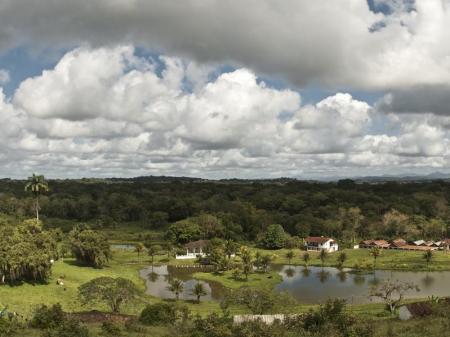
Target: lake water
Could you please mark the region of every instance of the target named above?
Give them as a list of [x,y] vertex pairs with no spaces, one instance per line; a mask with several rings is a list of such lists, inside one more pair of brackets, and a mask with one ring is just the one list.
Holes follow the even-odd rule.
[[[275,290],[287,292],[301,303],[310,304],[323,303],[329,298],[339,298],[346,299],[348,303],[358,304],[375,302],[368,295],[372,286],[378,282],[391,279],[406,282],[411,282],[419,286],[420,291],[410,291],[405,298],[425,298],[432,295],[437,296],[450,296],[450,272],[422,272],[388,271],[378,270],[374,273],[362,274],[355,274],[349,270],[341,271],[335,268],[308,267],[307,269],[301,266],[272,265],[272,269],[278,272],[283,278],[282,282],[275,286]],[[192,268],[178,268],[171,266],[157,266],[146,268],[140,271],[140,276],[146,280],[147,293],[153,296],[163,298],[174,298],[174,294],[167,290],[171,276],[184,281],[184,290],[179,298],[186,299],[195,299],[191,292],[194,285],[198,282],[203,283],[209,295],[201,298],[205,300],[220,300],[224,293],[224,288],[217,282],[193,280],[192,273],[199,271],[208,271],[208,269]]]
[[432,295],[437,296],[450,296],[450,272],[424,272],[392,271],[378,270],[374,273],[364,274],[355,274],[348,270],[344,272],[334,268],[309,267],[306,269],[301,266],[293,266],[279,265],[274,267],[283,278],[283,281],[274,288],[278,291],[286,291],[302,303],[312,304],[325,302],[328,298],[343,298],[349,303],[359,304],[372,302],[376,299],[370,299],[368,295],[372,286],[377,283],[387,280],[397,280],[403,282],[411,282],[420,287],[420,291],[412,290],[407,293],[406,298],[416,298],[420,297],[425,298]]
[[203,300],[214,300],[218,301],[222,298],[224,289],[219,283],[208,281],[198,281],[192,278],[192,274],[195,272],[210,270],[206,268],[184,268],[164,265],[160,266],[148,267],[140,271],[140,275],[146,282],[146,293],[153,296],[161,298],[175,298],[175,295],[167,289],[170,278],[176,278],[184,282],[184,290],[180,295],[180,299],[195,300],[196,298],[191,292],[196,283],[200,283],[204,285],[207,295],[200,298]]

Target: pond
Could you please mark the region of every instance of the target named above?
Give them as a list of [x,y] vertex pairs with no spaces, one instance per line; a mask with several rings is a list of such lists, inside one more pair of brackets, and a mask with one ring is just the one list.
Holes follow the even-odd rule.
[[[372,286],[378,282],[391,279],[406,282],[412,282],[420,287],[420,291],[410,291],[406,297],[413,298],[425,298],[432,295],[437,296],[450,296],[450,271],[442,272],[426,272],[388,271],[378,270],[373,273],[362,274],[354,273],[350,270],[341,271],[335,268],[308,267],[306,270],[303,266],[272,265],[272,269],[278,272],[283,278],[282,282],[275,286],[275,291],[288,292],[301,303],[310,304],[324,303],[328,298],[339,298],[346,299],[348,303],[359,304],[375,302],[368,295]],[[146,280],[147,294],[162,298],[174,298],[174,294],[167,289],[170,278],[178,278],[184,282],[184,290],[179,298],[191,300],[196,298],[190,293],[197,282],[202,283],[208,292],[207,296],[202,297],[203,300],[210,300],[219,301],[225,292],[222,285],[216,282],[206,281],[198,281],[192,278],[192,274],[198,271],[208,271],[208,269],[194,268],[184,268],[164,265],[162,266],[148,267],[140,271],[141,277]]]
[[200,283],[204,285],[207,295],[202,297],[202,300],[212,300],[219,301],[223,296],[224,289],[222,285],[218,283],[209,281],[198,281],[192,278],[192,274],[195,272],[211,270],[209,268],[189,267],[180,267],[161,265],[163,266],[146,267],[140,271],[140,275],[146,282],[146,293],[153,296],[161,298],[173,298],[175,297],[173,293],[167,289],[171,278],[176,278],[184,282],[184,290],[180,295],[180,299],[191,300],[197,299],[191,292],[196,283]]
[[272,267],[283,277],[283,281],[275,287],[275,291],[285,291],[291,294],[295,298],[302,303],[312,304],[325,302],[329,298],[337,298],[346,299],[349,304],[360,304],[374,302],[376,299],[370,299],[368,295],[372,286],[380,282],[388,280],[397,280],[403,282],[411,282],[420,287],[420,291],[412,290],[407,293],[406,298],[425,298],[432,295],[437,296],[450,296],[450,272],[427,272],[393,271],[377,270],[373,273],[362,274],[354,273],[350,270],[341,271],[335,268],[308,267],[307,269],[301,266],[276,265]]

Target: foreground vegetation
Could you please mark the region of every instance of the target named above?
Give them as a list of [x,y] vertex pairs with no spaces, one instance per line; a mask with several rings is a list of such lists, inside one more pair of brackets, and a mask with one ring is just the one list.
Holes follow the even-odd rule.
[[[319,265],[360,270],[367,269],[424,270],[431,271],[450,270],[450,254],[445,251],[430,253],[388,250],[344,249],[336,253],[302,251],[302,236],[315,233],[333,235],[343,240],[343,246],[351,246],[358,238],[368,236],[442,237],[448,234],[447,184],[433,184],[440,192],[431,192],[421,186],[381,186],[359,186],[347,181],[332,185],[309,184],[287,181],[280,183],[231,185],[206,183],[213,191],[196,192],[200,182],[156,181],[151,180],[54,182],[57,191],[49,197],[43,194],[51,190],[43,176],[32,175],[23,193],[31,192],[30,198],[18,190],[16,181],[0,181],[7,192],[0,197],[0,262],[0,337],[19,335],[47,337],[128,336],[169,336],[175,334],[184,337],[225,336],[233,337],[250,336],[304,337],[321,335],[354,337],[393,336],[414,336],[415,321],[399,322],[395,318],[406,290],[416,288],[412,283],[385,282],[376,286],[371,294],[382,300],[383,304],[346,306],[343,301],[335,300],[321,306],[300,304],[285,294],[272,292],[273,287],[281,281],[281,276],[270,268],[271,264]],[[196,300],[179,300],[185,283],[178,279],[169,277],[167,289],[174,295],[171,299],[160,299],[145,294],[145,281],[138,272],[149,264],[185,265],[202,264],[208,266],[209,272],[201,271],[192,274],[195,279],[220,283],[226,289],[220,303],[201,299],[208,293],[201,282],[196,283],[192,295]],[[430,305],[431,311],[419,320],[435,325],[418,329],[431,337],[448,330],[448,308],[442,299],[431,298]],[[291,315],[285,322],[268,325],[258,322],[248,322],[236,327],[231,320],[234,314],[250,314],[283,313]],[[197,239],[207,239],[204,257],[191,261],[173,259],[175,254],[184,252],[183,243]],[[386,191],[402,196],[405,191],[418,190],[407,208],[405,202],[386,196]],[[111,249],[110,243],[131,243],[130,249]],[[354,195],[367,198],[365,206],[360,209]],[[300,201],[305,194],[311,193],[312,202]],[[139,193],[129,186],[141,188]],[[150,186],[155,187],[154,191],[145,190]],[[187,191],[194,193],[188,200]],[[25,219],[33,214],[34,220]]]

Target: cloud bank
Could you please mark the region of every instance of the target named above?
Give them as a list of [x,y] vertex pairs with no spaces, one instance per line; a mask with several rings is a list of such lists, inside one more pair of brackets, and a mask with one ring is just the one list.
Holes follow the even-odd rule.
[[288,0],[276,2],[269,0],[250,0],[234,1],[212,0],[205,1],[191,0],[178,1],[142,0],[68,0],[64,1],[42,0],[0,0],[0,50],[7,50],[24,44],[41,48],[65,48],[87,43],[93,47],[122,44],[130,44],[159,51],[163,53],[193,59],[198,63],[229,64],[250,69],[256,73],[282,77],[298,87],[315,84],[331,88],[352,88],[370,90],[387,90],[427,85],[448,85],[450,81],[450,0],[371,0],[375,7],[385,7],[385,12],[371,10],[367,2],[362,0],[331,1],[327,0]]
[[131,45],[108,47],[78,47],[65,54],[53,68],[44,71],[41,75],[24,79],[11,99],[0,93],[0,175],[10,176],[12,171],[19,177],[36,170],[58,177],[101,176],[134,176],[144,174],[184,175],[208,177],[276,177],[280,176],[313,177],[328,175],[351,175],[357,173],[396,172],[426,168],[441,169],[449,165],[449,117],[430,113],[418,114],[408,110],[401,114],[383,111],[346,93],[336,93],[314,104],[303,104],[299,91],[275,88],[262,81],[253,70],[243,67],[211,77],[215,69],[184,58],[162,56],[158,58],[140,57]]

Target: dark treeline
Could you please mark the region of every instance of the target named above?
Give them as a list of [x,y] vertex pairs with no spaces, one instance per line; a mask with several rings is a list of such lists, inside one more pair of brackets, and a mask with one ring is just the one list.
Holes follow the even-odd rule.
[[[257,181],[210,181],[182,178],[149,178],[117,179],[49,180],[50,191],[40,198],[41,214],[47,219],[57,219],[91,223],[101,227],[112,227],[121,224],[133,222],[150,229],[166,229],[169,224],[185,219],[207,214],[212,215],[225,229],[222,234],[238,239],[253,240],[271,224],[280,224],[288,234],[303,237],[307,235],[330,235],[341,239],[407,236],[411,238],[420,237],[437,239],[448,235],[450,215],[448,201],[450,197],[450,183],[442,181],[418,183],[403,183],[391,182],[376,184],[357,184],[350,180],[328,183],[316,183],[291,180]],[[32,217],[34,212],[34,198],[24,190],[24,182],[5,179],[0,181],[0,212],[21,217]]]

